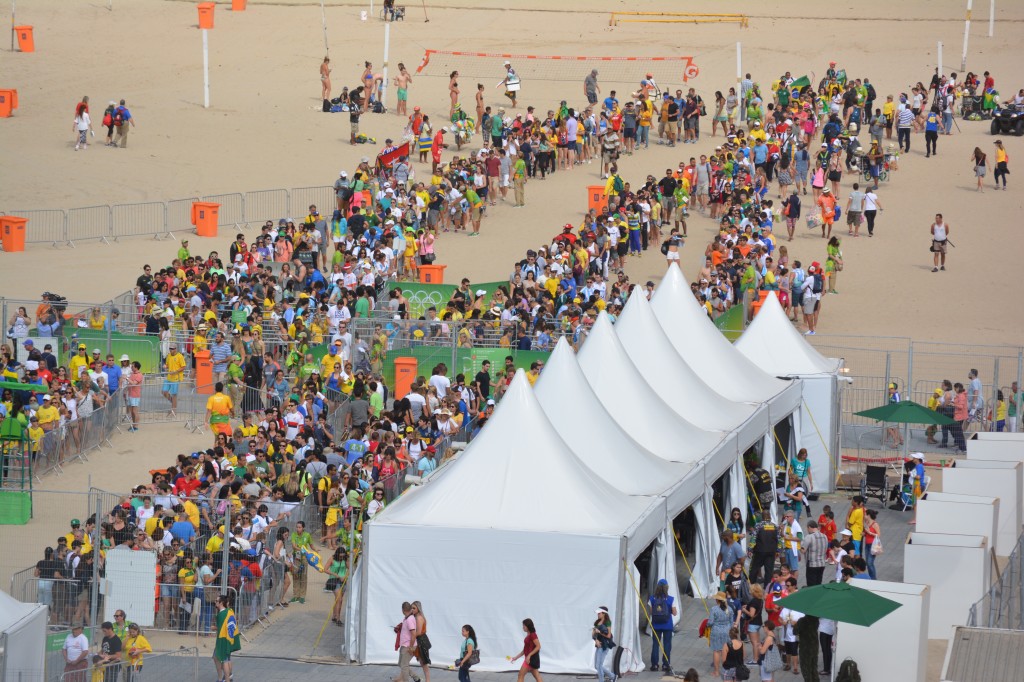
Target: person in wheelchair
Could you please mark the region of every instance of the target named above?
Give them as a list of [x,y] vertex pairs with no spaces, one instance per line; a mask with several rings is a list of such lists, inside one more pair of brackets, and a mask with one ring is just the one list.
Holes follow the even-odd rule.
[[384,0],[382,12],[382,16],[386,22],[387,21],[404,20],[405,10],[405,6],[395,7],[395,0]]

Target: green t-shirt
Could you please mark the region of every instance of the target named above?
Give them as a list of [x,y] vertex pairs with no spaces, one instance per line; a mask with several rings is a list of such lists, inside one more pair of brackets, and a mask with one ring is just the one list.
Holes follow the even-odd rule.
[[757,287],[757,278],[753,266],[748,266],[744,271],[741,277],[741,289],[744,291],[756,291]]
[[369,396],[369,403],[371,412],[374,417],[378,417],[382,412],[384,408],[384,400],[380,393],[372,391]]
[[526,174],[526,165],[524,159],[517,159],[514,165],[514,177],[519,178],[524,178]]
[[243,370],[235,363],[233,362],[228,365],[227,371],[228,377],[233,380],[236,379],[240,380],[243,378],[244,374]]
[[361,318],[365,318],[369,317],[369,300],[364,297],[359,297],[355,303],[355,313],[354,317]]
[[498,115],[493,115],[490,120],[491,128],[491,133],[493,137],[498,137],[502,136],[503,126],[503,122],[502,118]]
[[310,377],[313,373],[319,371],[319,366],[315,363],[307,363],[302,365],[299,371],[302,380],[304,381]]
[[292,542],[293,549],[310,548],[312,541],[311,535],[308,531],[300,533],[296,532],[292,533],[291,538]]

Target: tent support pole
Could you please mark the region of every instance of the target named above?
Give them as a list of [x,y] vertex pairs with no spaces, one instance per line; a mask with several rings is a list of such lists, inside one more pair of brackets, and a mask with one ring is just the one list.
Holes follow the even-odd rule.
[[615,630],[614,635],[618,642],[624,641],[623,636],[623,619],[625,595],[625,580],[632,577],[626,575],[626,571],[631,571],[626,555],[627,551],[627,540],[623,535],[619,540],[620,565],[622,566],[622,571],[617,585]]

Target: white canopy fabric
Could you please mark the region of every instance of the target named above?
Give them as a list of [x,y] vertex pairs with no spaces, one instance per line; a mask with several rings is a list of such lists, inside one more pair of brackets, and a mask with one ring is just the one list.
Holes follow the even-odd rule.
[[814,349],[796,329],[787,317],[776,295],[773,291],[768,295],[756,316],[734,345],[742,353],[765,372],[776,376],[799,377],[820,374],[825,375],[834,374],[840,367],[840,360],[827,358]]
[[735,435],[716,430],[699,428],[686,420],[668,406],[642,377],[614,331],[606,313],[602,312],[598,317],[586,341],[577,356],[577,361],[593,392],[620,426],[647,450],[666,460],[680,462],[698,462],[712,453],[726,453],[730,460],[737,455]]
[[694,298],[679,267],[670,264],[665,276],[656,288],[651,301],[651,308],[675,350],[702,380],[727,399],[738,402],[769,402],[771,419],[774,424],[800,406],[800,389],[796,382],[779,379],[769,374],[737,350],[714,324]]
[[[364,568],[357,577],[361,592],[359,660],[366,663],[393,663],[395,659],[393,624],[400,619],[400,603],[414,597],[420,600],[431,623],[431,636],[437,653],[458,651],[462,623],[472,623],[478,635],[482,661],[478,670],[510,670],[516,667],[504,658],[522,641],[518,621],[529,616],[537,623],[544,645],[543,670],[555,673],[591,670],[593,649],[586,625],[592,622],[596,605],[608,605],[618,617],[626,613],[634,597],[625,568],[664,529],[667,519],[664,496],[626,495],[585,466],[552,426],[520,370],[486,427],[458,458],[423,486],[409,491],[370,521],[364,534]],[[630,638],[628,631],[619,629],[617,638]],[[620,629],[629,621],[615,620]]]
[[666,460],[648,451],[618,424],[593,392],[576,360],[575,354],[563,336],[558,342],[534,388],[534,393],[548,418],[581,461],[611,485],[631,495],[648,495],[663,494],[669,497],[669,510],[684,509],[701,495],[701,481],[699,476],[687,477],[694,464]]
[[[554,428],[532,393],[524,372],[520,369],[488,424],[455,462],[445,467],[444,475],[398,500],[383,511],[380,520],[393,525],[424,525],[573,533],[621,534],[645,514],[652,500],[629,495],[610,485],[580,461]],[[453,495],[459,499],[460,505],[450,504]],[[647,541],[656,537],[660,522]]]
[[771,375],[801,378],[801,408],[794,413],[793,426],[796,443],[808,450],[813,482],[812,490],[828,492],[834,489],[836,462],[840,449],[841,417],[841,382],[839,374],[842,364],[840,360],[824,357],[794,328],[773,291],[768,297],[751,323],[734,345],[745,356]]
[[[650,308],[650,304],[642,293],[633,293],[614,327],[616,333],[640,374],[654,392],[680,416],[701,428],[735,432],[741,452],[758,441],[770,428],[767,406],[732,402],[715,391],[700,379],[672,346]],[[717,461],[709,463],[715,475],[721,475],[732,462]]]
[[48,607],[44,604],[20,602],[5,592],[0,591],[0,638],[5,639],[6,648],[0,660],[0,680],[44,680],[45,664],[45,651],[48,615]]

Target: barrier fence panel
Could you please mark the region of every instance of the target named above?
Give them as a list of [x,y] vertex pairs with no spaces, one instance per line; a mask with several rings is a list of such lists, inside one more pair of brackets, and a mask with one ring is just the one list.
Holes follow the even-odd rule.
[[246,222],[245,199],[241,193],[227,193],[229,194],[211,195],[202,197],[202,202],[213,202],[219,204],[218,220],[220,227],[226,227],[232,224],[239,228],[243,227]]
[[[192,380],[185,380],[174,382],[168,381],[165,374],[146,374],[143,379],[141,395],[136,411],[137,419],[136,423],[146,424],[159,423],[187,422],[194,410],[191,400],[196,397]],[[127,426],[132,423],[132,408],[126,406],[123,420]]]
[[970,627],[995,628],[1013,630],[1024,630],[1024,535],[1021,535],[1010,555],[1008,562],[990,589],[970,608],[966,625]]
[[331,186],[292,188],[291,193],[292,205],[296,214],[302,214],[293,216],[297,220],[301,220],[309,214],[309,205],[316,205],[319,213],[325,220],[329,220],[336,206],[335,192]]
[[247,192],[245,196],[246,216],[248,223],[258,225],[272,219],[276,225],[278,220],[290,217],[291,206],[289,192],[283,188]]
[[179,682],[199,679],[199,659],[197,647],[183,648],[174,651],[151,653],[146,653],[141,656],[141,663],[136,663],[126,660],[107,665],[90,665],[86,670],[63,672],[63,660],[54,656],[52,667],[48,659],[47,682],[83,682],[95,679],[117,681],[124,679],[128,682]]
[[200,200],[196,197],[172,200],[166,202],[166,222],[167,232],[172,233],[178,231],[191,231],[196,228],[192,225],[192,204]]
[[112,211],[108,204],[88,207],[68,209],[68,232],[66,240],[73,247],[77,242],[97,239],[107,243],[112,234]]
[[53,246],[68,242],[68,215],[66,211],[59,209],[48,209],[44,210],[8,210],[7,215],[17,216],[28,219],[25,236],[25,243],[49,243]]
[[158,237],[167,233],[166,216],[166,205],[162,202],[147,202],[145,203],[121,204],[112,206],[112,234],[115,240],[120,237],[148,235],[153,235]]

